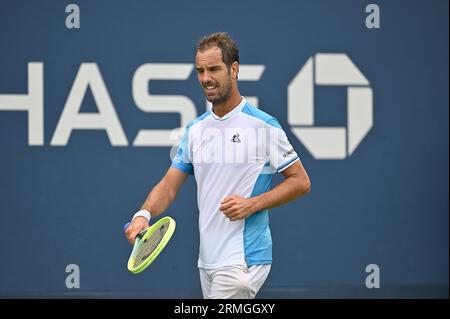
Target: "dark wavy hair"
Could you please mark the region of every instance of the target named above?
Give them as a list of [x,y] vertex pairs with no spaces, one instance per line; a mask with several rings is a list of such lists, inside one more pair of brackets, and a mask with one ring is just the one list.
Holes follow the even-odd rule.
[[239,50],[236,44],[232,38],[225,32],[218,32],[202,37],[198,42],[196,48],[195,55],[198,51],[202,52],[207,49],[214,47],[217,47],[221,49],[223,62],[225,63],[229,72],[231,65],[235,62],[239,62]]

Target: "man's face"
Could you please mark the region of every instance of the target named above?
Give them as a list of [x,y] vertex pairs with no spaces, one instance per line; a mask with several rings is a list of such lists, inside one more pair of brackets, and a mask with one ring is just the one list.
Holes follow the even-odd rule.
[[222,59],[222,54],[220,48],[216,47],[205,49],[203,52],[197,50],[196,59],[196,68],[199,81],[204,91],[207,100],[214,105],[220,104],[226,101],[230,95],[232,87],[232,75],[228,70],[226,65]]

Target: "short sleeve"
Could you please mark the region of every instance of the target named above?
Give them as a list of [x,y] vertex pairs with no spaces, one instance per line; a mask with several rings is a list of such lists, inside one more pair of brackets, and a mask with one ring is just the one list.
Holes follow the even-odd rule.
[[172,160],[172,164],[171,166],[185,173],[192,175],[194,174],[193,166],[190,159],[189,152],[189,126],[185,131],[181,140],[180,140],[177,152],[175,156]]
[[268,130],[268,135],[267,133],[268,141],[266,144],[268,148],[267,153],[271,166],[275,167],[278,172],[280,172],[287,168],[299,159],[297,154],[292,146],[289,141],[286,134],[276,119],[272,118],[266,122]]

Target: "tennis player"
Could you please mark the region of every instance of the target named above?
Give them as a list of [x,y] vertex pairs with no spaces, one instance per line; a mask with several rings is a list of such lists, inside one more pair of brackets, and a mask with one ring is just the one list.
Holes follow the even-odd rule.
[[[200,243],[198,264],[202,290],[204,298],[231,298],[250,299],[255,297],[268,276],[272,261],[272,241],[269,226],[268,209],[284,204],[310,191],[309,178],[297,154],[289,142],[285,133],[276,119],[248,103],[238,90],[239,58],[238,47],[227,33],[216,33],[203,37],[196,46],[195,63],[199,82],[208,101],[212,102],[212,109],[188,124],[171,165],[164,177],[149,193],[141,209],[133,217],[131,225],[126,231],[127,238],[132,244],[137,234],[148,226],[150,219],[163,213],[175,198],[178,191],[189,175],[195,175],[198,193]],[[277,172],[284,176],[284,180],[274,188],[270,189],[272,175]]]

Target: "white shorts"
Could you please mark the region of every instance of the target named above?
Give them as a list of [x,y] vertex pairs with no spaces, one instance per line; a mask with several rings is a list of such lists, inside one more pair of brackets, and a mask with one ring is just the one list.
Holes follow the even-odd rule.
[[243,266],[228,266],[215,269],[209,269],[199,268],[203,297],[206,299],[253,299],[256,295],[268,276],[271,267],[270,263],[265,265]]

